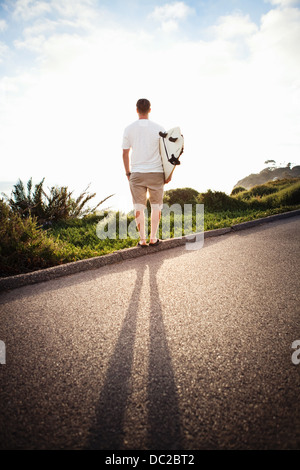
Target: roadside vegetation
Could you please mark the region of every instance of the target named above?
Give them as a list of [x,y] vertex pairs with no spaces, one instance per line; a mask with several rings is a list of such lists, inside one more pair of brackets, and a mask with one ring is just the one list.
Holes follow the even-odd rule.
[[[0,276],[16,275],[65,263],[103,255],[118,250],[136,245],[137,239],[121,236],[118,231],[120,219],[135,231],[135,223],[133,214],[112,213],[108,210],[99,213],[99,208],[111,195],[91,208],[87,204],[96,196],[84,190],[76,199],[67,187],[52,187],[47,194],[43,187],[44,180],[34,187],[30,179],[26,186],[19,179],[10,197],[0,200]],[[247,189],[240,187],[234,188],[230,195],[217,191],[209,190],[202,194],[191,188],[182,188],[165,191],[164,203],[169,206],[176,204],[183,209],[185,204],[190,204],[193,209],[192,230],[196,229],[196,204],[204,204],[204,230],[212,230],[255,219],[300,208],[300,178],[273,181]],[[99,239],[97,228],[101,222],[105,228],[105,223],[112,215],[116,217],[116,238]],[[171,213],[168,237],[187,235],[183,229],[183,217]],[[162,219],[159,238],[165,238]]]

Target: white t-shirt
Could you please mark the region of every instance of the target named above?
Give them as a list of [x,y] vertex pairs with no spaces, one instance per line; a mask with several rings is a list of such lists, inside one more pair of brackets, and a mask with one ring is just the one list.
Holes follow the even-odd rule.
[[163,173],[163,168],[161,158],[159,151],[159,131],[165,132],[163,127],[147,119],[139,119],[128,126],[124,131],[122,149],[132,149],[131,158],[131,172],[140,172],[144,173],[153,172]]

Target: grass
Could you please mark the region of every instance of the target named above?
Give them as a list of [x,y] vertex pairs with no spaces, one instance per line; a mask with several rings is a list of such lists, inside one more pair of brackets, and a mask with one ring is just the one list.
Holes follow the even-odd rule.
[[[86,220],[76,221],[76,224],[71,223],[55,225],[49,232],[49,236],[53,237],[56,241],[60,240],[69,245],[78,249],[83,257],[90,254],[97,256],[121,249],[136,246],[137,240],[129,237],[125,239],[111,239],[99,240],[96,233],[97,224],[100,219],[92,218],[87,218]],[[295,206],[287,206],[265,210],[249,209],[245,211],[238,210],[234,211],[205,212],[204,221],[204,230],[207,231],[231,226],[235,224],[257,219],[284,212],[299,209],[300,205]],[[170,216],[170,234],[167,230],[162,233],[162,222],[160,225],[159,237],[165,239],[185,235],[181,222],[181,218],[174,221],[174,217]],[[195,227],[195,220],[193,217],[193,232]],[[177,225],[180,230],[173,229]],[[166,222],[166,228],[169,228]]]
[[205,216],[204,230],[211,230],[221,228],[229,227],[233,225],[273,215],[291,211],[293,210],[300,209],[300,204],[295,206],[284,206],[276,208],[264,210],[251,209],[243,211],[234,211],[230,212],[224,211],[216,213],[206,213]]
[[[52,228],[48,230],[48,235],[56,240],[59,240],[65,244],[75,247],[80,255],[80,259],[87,257],[103,255],[114,251],[136,245],[136,241],[128,237],[125,240],[121,239],[111,239],[107,238],[104,240],[99,239],[96,231],[97,225],[102,218],[94,215],[79,219],[71,220],[54,224]],[[129,220],[133,221],[133,216]]]
[[[123,239],[116,234],[116,239],[107,238],[102,240],[97,236],[97,225],[103,218],[95,215],[54,223],[48,230],[43,230],[34,219],[30,218],[25,219],[10,212],[8,207],[3,203],[0,207],[0,276],[8,276],[32,271],[69,262],[104,255],[122,249],[136,246],[138,238],[134,239],[130,237]],[[210,192],[199,196],[198,202],[205,202],[205,196],[208,203],[205,207],[204,226],[205,231],[227,227],[240,223],[300,208],[300,178],[293,180],[283,180],[269,183],[255,187],[248,191],[242,190],[231,196],[218,192]],[[170,238],[186,234],[182,229],[182,216],[170,216],[170,233],[162,232],[162,222],[160,226],[159,238]],[[117,218],[121,217],[132,227],[136,233],[134,216],[116,213]],[[195,217],[193,217],[193,230],[195,230]],[[178,225],[180,230],[175,231]]]

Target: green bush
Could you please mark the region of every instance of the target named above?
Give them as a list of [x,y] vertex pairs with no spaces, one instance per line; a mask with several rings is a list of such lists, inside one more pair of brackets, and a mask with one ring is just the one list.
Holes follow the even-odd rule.
[[169,205],[170,206],[174,204],[178,204],[183,208],[184,204],[196,204],[197,202],[197,198],[199,194],[199,192],[191,188],[180,188],[176,189],[172,189],[165,192],[163,202]]
[[300,204],[300,180],[291,185],[282,189],[276,193],[267,196],[262,200],[270,207],[282,206],[295,205]]
[[263,196],[271,194],[277,192],[278,190],[275,185],[261,184],[263,185],[258,185],[252,188],[248,191],[249,196],[252,197]]
[[[37,218],[28,213],[26,218],[0,199],[0,276],[6,276],[28,272],[72,261],[98,256],[118,250],[136,245],[137,240],[129,238],[124,239],[108,239],[100,240],[97,236],[96,229],[98,221],[104,216],[89,215],[61,220],[53,220],[47,230],[42,229]],[[205,207],[204,230],[209,230],[230,226],[237,223],[295,209],[300,207],[300,178],[291,180],[273,181],[262,186],[268,186],[272,189],[242,190],[230,196],[222,192],[210,190],[201,194],[190,188],[182,188],[166,192],[167,198],[164,202],[170,205],[176,204],[180,205],[202,203]],[[171,214],[170,221],[171,237],[184,235],[182,228],[184,220],[179,215]],[[135,225],[133,214],[127,214],[128,223]],[[162,233],[162,224],[160,224],[159,236],[164,239],[170,235]],[[117,218],[126,216],[126,214],[116,213]],[[196,221],[193,216],[193,230]],[[30,184],[27,192],[31,193]],[[34,198],[27,201],[32,202]]]
[[219,211],[234,210],[246,208],[246,203],[236,198],[229,196],[224,192],[208,190],[206,193],[202,193],[198,196],[197,201],[199,203],[204,204],[204,210],[210,212]]
[[241,186],[237,186],[239,187],[235,187],[232,191],[230,195],[232,196],[244,191],[246,191],[246,188],[245,188]]
[[239,193],[234,197],[240,201],[246,202],[248,207],[254,209],[266,209],[300,204],[300,178],[296,179],[289,179],[273,181],[262,185],[256,186],[247,191]]
[[0,200],[0,276],[14,275],[52,266],[77,259],[75,251],[65,247],[63,243],[59,242],[48,236],[46,232],[39,227],[36,220],[30,216],[23,218],[17,213],[13,212],[3,200]]
[[53,186],[50,190],[48,194],[44,191],[43,186],[45,178],[33,187],[32,178],[30,178],[27,184],[27,192],[23,183],[20,179],[15,185],[10,198],[7,198],[7,202],[13,211],[19,214],[23,217],[36,217],[39,222],[43,224],[54,221],[65,220],[72,218],[82,217],[95,212],[98,207],[112,195],[107,197],[92,208],[86,206],[88,202],[96,196],[96,193],[92,194],[87,193],[87,188],[76,198],[73,197],[73,192],[68,190],[68,187],[64,186],[63,187]]

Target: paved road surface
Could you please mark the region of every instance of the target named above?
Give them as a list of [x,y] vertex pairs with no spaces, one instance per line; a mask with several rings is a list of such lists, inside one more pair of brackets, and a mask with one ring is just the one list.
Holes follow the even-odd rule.
[[45,283],[20,288],[0,295],[0,339],[6,343],[6,365],[0,365],[0,449],[186,449],[300,449],[300,413],[299,400],[300,366],[292,363],[292,342],[300,338],[299,305],[299,238],[300,218],[297,217],[208,240],[200,251],[188,251],[181,247]]

